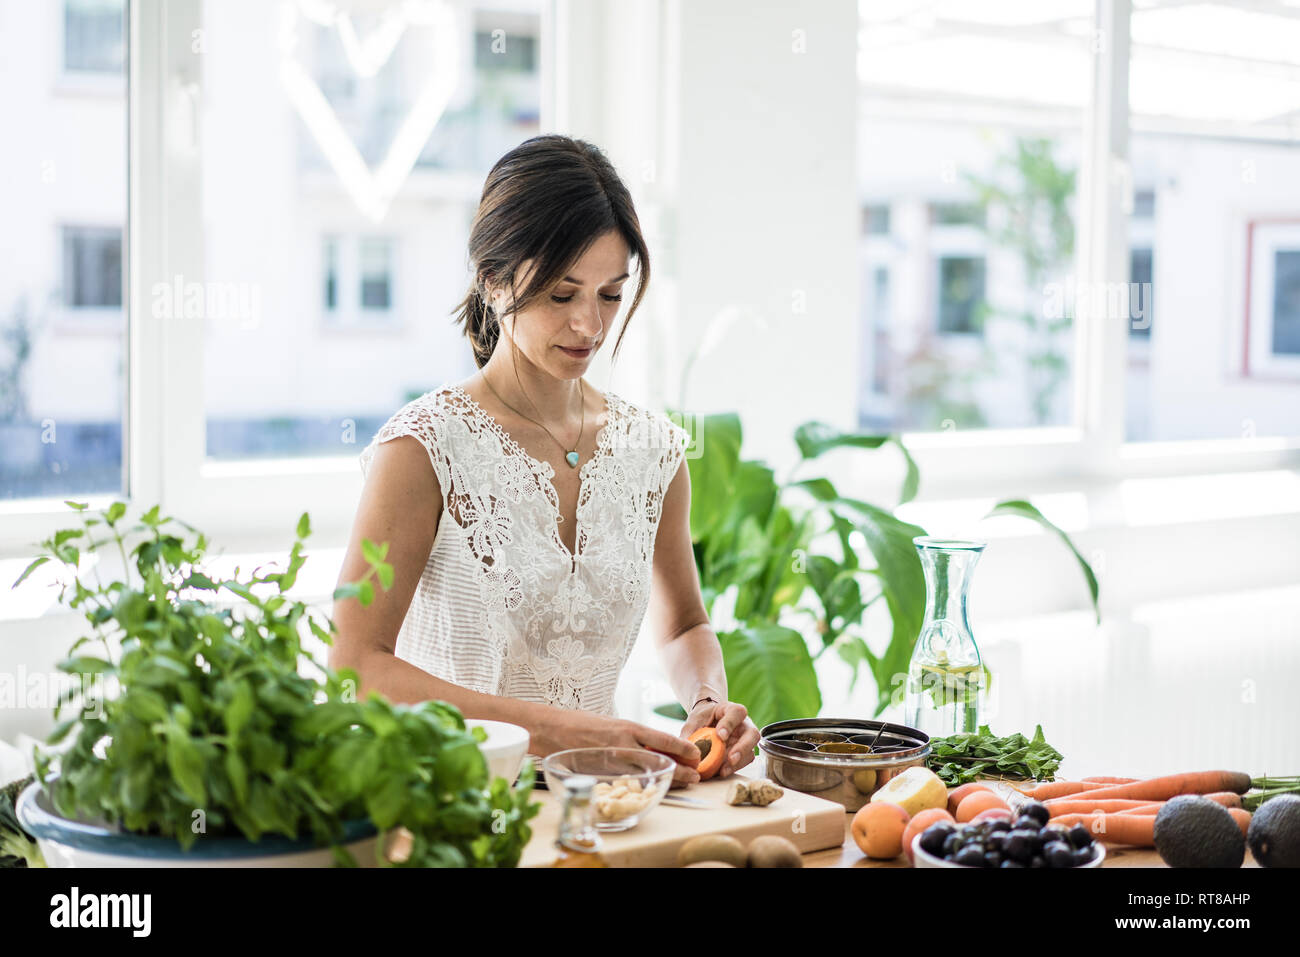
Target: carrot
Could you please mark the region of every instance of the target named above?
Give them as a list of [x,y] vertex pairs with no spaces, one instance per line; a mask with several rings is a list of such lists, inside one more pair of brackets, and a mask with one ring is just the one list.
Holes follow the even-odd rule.
[[1127,777],[1091,776],[1080,779],[1083,781],[1095,783],[1099,785],[1113,785],[1133,783],[1141,779]]
[[1070,814],[1059,817],[1053,822],[1069,827],[1080,824],[1087,828],[1093,838],[1104,843],[1144,847],[1154,847],[1154,816],[1129,813],[1102,814]]
[[1238,825],[1243,835],[1247,837],[1249,827],[1251,820],[1251,812],[1241,808],[1230,808],[1228,810]]
[[1078,781],[1055,781],[1041,784],[1036,787],[1025,790],[1014,788],[1022,795],[1033,800],[1042,801],[1069,796],[1098,789],[1101,786],[1094,782]]
[[[1233,792],[1217,792],[1212,794],[1202,795],[1206,798],[1222,805],[1229,809],[1239,809],[1243,806],[1241,796]],[[1138,807],[1121,811],[1118,813],[1157,814],[1165,802],[1148,802]],[[1100,804],[1112,803],[1104,801]]]
[[1104,787],[1094,790],[1078,793],[1077,797],[1084,797],[1088,800],[1120,799],[1164,800],[1182,794],[1208,794],[1228,791],[1240,794],[1250,789],[1250,777],[1244,773],[1224,771],[1204,771],[1164,776],[1131,783]]
[[1149,807],[1159,808],[1161,802],[1116,799],[1097,801],[1091,801],[1082,797],[1061,798],[1048,805],[1050,815],[1054,817],[1074,813],[1088,814],[1093,813],[1112,813],[1134,811]]

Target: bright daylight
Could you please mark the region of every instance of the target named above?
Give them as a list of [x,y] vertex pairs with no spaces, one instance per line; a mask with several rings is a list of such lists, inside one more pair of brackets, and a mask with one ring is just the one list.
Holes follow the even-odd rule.
[[[1300,860],[1300,0],[0,0],[6,146],[0,158],[0,863],[29,895],[32,926],[158,937],[187,933],[173,867],[204,881],[228,866],[269,874],[264,891],[318,904],[335,868],[868,868],[899,894],[967,894],[932,869],[1105,869],[1087,878],[1000,876],[978,882],[971,905],[1057,908],[1070,887],[1088,940],[1148,928],[1236,934],[1273,925],[1267,871]],[[135,870],[122,906],[62,869]],[[399,906],[386,889],[361,884],[359,905]],[[279,867],[310,868],[290,891],[268,878]],[[1184,868],[1214,868],[1213,889],[1180,877]]]

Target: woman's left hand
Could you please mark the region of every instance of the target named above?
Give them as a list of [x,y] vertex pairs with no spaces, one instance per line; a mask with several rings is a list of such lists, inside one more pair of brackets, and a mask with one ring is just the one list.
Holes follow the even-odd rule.
[[754,757],[753,751],[759,740],[760,735],[758,729],[747,717],[747,709],[741,704],[734,702],[715,703],[704,700],[689,715],[679,735],[688,739],[691,733],[701,727],[714,726],[719,736],[727,747],[727,755],[716,776],[725,777],[752,762]]

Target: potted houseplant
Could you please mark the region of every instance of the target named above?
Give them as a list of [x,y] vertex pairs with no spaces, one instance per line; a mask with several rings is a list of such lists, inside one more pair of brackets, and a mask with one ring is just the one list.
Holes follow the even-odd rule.
[[[202,565],[208,540],[190,526],[150,508],[133,528],[122,529],[126,506],[119,501],[94,518],[81,503],[68,502],[81,516],[82,526],[56,531],[13,587],[46,561],[60,561],[73,572],[59,599],[84,613],[92,632],[76,640],[59,669],[74,679],[60,697],[48,750],[35,753],[36,778],[18,798],[17,817],[50,864],[299,866],[309,865],[514,866],[531,834],[527,822],[541,807],[530,799],[533,773],[527,764],[517,783],[490,774],[481,746],[487,735],[444,701],[394,705],[375,692],[358,701],[356,673],[333,671],[316,660],[302,642],[304,626],[328,645],[335,630],[332,621],[286,595],[304,562],[303,542],[310,533],[309,515],[302,514],[286,568],[220,578]],[[361,581],[341,585],[334,597],[355,597],[367,606],[373,598],[373,577],[387,589],[393,574],[383,545],[363,543],[369,569]],[[89,586],[77,573],[82,555],[107,547],[120,554],[125,579]],[[225,591],[243,600],[237,606],[218,605]]]
[[[814,663],[820,655],[834,652],[852,669],[852,683],[865,671],[877,686],[875,716],[891,705],[899,687],[897,677],[906,673],[925,612],[925,577],[912,540],[927,530],[898,518],[893,510],[916,496],[920,477],[916,464],[897,436],[844,432],[815,420],[800,425],[793,436],[801,456],[783,482],[766,463],[742,458],[742,428],[738,415],[725,413],[694,418],[695,453],[687,457],[692,487],[690,529],[704,603],[719,632],[730,698],[745,705],[756,725],[819,714],[823,702]],[[903,456],[905,477],[896,503],[873,504],[843,494],[823,476],[796,477],[813,462],[833,450],[873,450],[890,447]],[[1098,606],[1098,582],[1091,568],[1068,537],[1026,500],[999,501],[989,515],[1013,515],[1032,520],[1060,538],[1076,559],[1086,582],[1095,612]],[[889,639],[868,644],[863,615],[878,601],[886,606],[890,623]],[[671,702],[653,709],[661,716],[679,721],[686,716],[680,705]]]

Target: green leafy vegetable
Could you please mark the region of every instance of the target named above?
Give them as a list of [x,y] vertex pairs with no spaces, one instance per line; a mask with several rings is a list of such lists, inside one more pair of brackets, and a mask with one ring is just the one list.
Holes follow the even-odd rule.
[[21,867],[44,867],[45,863],[35,839],[22,828],[16,816],[15,807],[19,795],[35,778],[30,775],[25,778],[5,785],[0,791],[0,868]]
[[1017,779],[1053,780],[1064,756],[1046,742],[1041,725],[1037,726],[1032,741],[1019,732],[1002,738],[995,736],[987,725],[981,725],[977,732],[931,739],[932,752],[926,764],[951,788],[985,777],[1001,777]]
[[[526,822],[541,810],[531,798],[532,768],[526,766],[518,784],[491,778],[479,745],[485,736],[448,703],[394,704],[375,692],[358,701],[359,676],[348,668],[334,673],[303,647],[303,629],[330,645],[335,625],[286,595],[304,561],[303,541],[311,532],[307,513],[297,521],[297,536],[284,571],[262,568],[224,580],[200,568],[208,542],[172,529],[191,527],[151,509],[125,533],[117,527],[127,509],[119,501],[85,526],[106,524],[113,536],[97,543],[85,534],[84,550],[115,544],[128,578],[91,588],[75,577],[82,529],[58,531],[15,584],[50,556],[72,566],[74,595],[65,583],[60,599],[83,612],[95,631],[75,644],[60,669],[89,683],[62,697],[54,713],[76,710],[51,733],[50,742],[70,737],[67,751],[37,755],[37,774],[60,815],[101,817],[134,832],[174,837],[187,850],[206,836],[242,835],[255,842],[270,832],[332,846],[337,864],[356,865],[341,843],[345,822],[368,817],[379,830],[375,862],[386,865],[390,831],[408,831],[411,846],[401,866],[515,866],[532,832]],[[386,589],[392,581],[386,545],[362,543],[369,569],[361,581],[340,585],[334,597],[356,597],[366,606],[373,595],[372,576]],[[233,608],[217,603],[229,592],[247,603]],[[105,694],[90,685],[114,681],[117,693]]]

